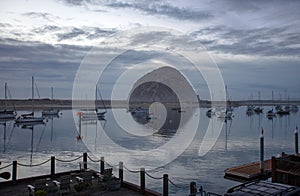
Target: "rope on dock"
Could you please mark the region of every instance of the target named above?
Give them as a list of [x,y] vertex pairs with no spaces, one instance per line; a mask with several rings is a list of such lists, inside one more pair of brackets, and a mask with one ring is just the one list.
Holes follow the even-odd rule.
[[0,170],[4,169],[13,165],[13,163],[11,163],[5,166],[1,167],[0,166]]
[[128,171],[132,173],[139,173],[141,171],[139,170],[131,170],[127,168],[127,167],[123,165],[124,168]]
[[18,165],[26,167],[31,167],[40,166],[44,164],[45,164],[51,160],[52,159],[49,159],[45,161],[37,164],[27,164],[17,163]]
[[162,177],[155,177],[151,175],[147,172],[144,173],[149,177],[153,179],[160,180],[164,178]]
[[174,182],[169,179],[167,180],[174,186],[181,189],[185,189],[189,187],[191,186],[189,184],[184,186],[178,185],[174,183]]
[[96,160],[92,159],[89,155],[87,155],[88,159],[93,162],[100,162],[102,160],[98,159],[100,160]]
[[64,160],[56,158],[54,158],[58,161],[63,162],[72,162],[77,160],[83,157],[83,155],[80,156],[74,159],[68,160]]

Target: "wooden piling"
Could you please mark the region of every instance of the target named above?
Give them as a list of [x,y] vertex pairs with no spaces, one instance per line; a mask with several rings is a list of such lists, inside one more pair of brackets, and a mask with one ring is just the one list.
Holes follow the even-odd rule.
[[83,153],[83,167],[85,171],[87,168],[87,153],[85,153],[87,152]]
[[140,168],[140,185],[141,193],[144,194],[145,194],[145,168]]
[[12,181],[14,184],[17,180],[17,161],[13,161],[12,170]]
[[123,181],[123,162],[119,162],[119,179],[121,180],[121,184]]
[[55,157],[53,156],[51,156],[51,178],[54,178],[55,174]]
[[299,153],[298,140],[298,127],[296,127],[295,134],[295,154],[297,155]]
[[263,129],[261,130],[260,141],[260,166],[261,174],[265,173],[264,172],[264,140]]
[[163,196],[168,196],[168,174],[164,174],[163,177]]
[[190,184],[190,195],[192,196],[196,195],[197,191],[196,182],[192,181]]
[[276,157],[272,156],[271,161],[271,165],[272,171],[271,169],[272,182],[276,182]]
[[100,172],[103,176],[104,172],[104,157],[101,157],[100,160]]

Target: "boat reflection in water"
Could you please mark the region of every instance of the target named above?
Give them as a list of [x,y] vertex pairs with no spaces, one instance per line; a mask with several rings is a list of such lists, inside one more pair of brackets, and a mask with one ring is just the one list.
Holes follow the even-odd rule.
[[[44,126],[42,132],[41,136],[44,136],[43,135],[43,134],[45,131],[46,124],[42,121],[36,121],[38,122],[19,123],[15,123],[15,126],[19,127],[23,130],[30,130],[31,132],[31,140],[30,147],[31,145],[30,152],[30,165],[32,165],[33,159],[34,140],[34,130],[35,126],[42,125]],[[37,150],[41,142],[42,137],[41,137],[40,137],[39,141],[36,148]]]

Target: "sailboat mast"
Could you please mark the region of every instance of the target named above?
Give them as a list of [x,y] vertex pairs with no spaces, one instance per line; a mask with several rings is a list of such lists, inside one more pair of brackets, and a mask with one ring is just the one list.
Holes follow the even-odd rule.
[[4,100],[5,106],[5,111],[7,108],[7,83],[5,83],[5,102]]
[[51,99],[53,102],[53,87],[51,87]]
[[272,109],[273,111],[274,103],[274,93],[272,89]]
[[32,112],[34,112],[34,78],[32,75]]
[[97,90],[97,86],[96,84],[95,96],[96,104],[96,109],[97,107],[97,92],[98,94]]

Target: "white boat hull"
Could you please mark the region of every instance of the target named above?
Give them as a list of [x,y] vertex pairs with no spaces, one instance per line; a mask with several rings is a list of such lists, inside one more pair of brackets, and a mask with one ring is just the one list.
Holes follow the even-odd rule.
[[27,118],[19,118],[14,121],[18,124],[34,123],[37,123],[45,121],[44,120],[44,118],[40,117],[29,117]]
[[16,117],[16,114],[0,114],[0,119],[12,119]]
[[44,110],[46,111],[42,111],[42,115],[44,116],[49,115],[58,115],[59,114],[59,110]]

